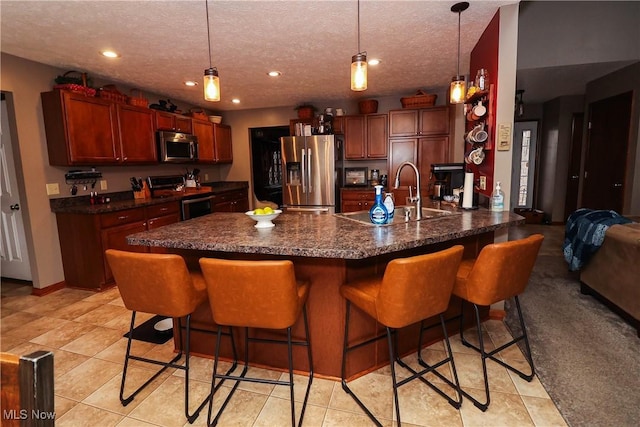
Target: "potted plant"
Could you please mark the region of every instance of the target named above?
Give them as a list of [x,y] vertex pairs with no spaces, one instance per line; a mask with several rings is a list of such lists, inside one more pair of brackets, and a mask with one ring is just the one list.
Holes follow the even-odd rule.
[[299,105],[294,108],[298,113],[298,118],[303,119],[311,119],[314,117],[314,113],[318,110],[317,109],[316,107],[312,105],[307,103],[304,103]]

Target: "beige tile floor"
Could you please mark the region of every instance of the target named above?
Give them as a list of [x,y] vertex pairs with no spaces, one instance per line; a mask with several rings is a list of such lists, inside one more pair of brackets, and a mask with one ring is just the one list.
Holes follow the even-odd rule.
[[[118,398],[126,340],[121,336],[127,331],[130,317],[115,288],[102,293],[65,289],[40,297],[30,295],[31,287],[2,282],[0,321],[1,350],[23,355],[41,349],[54,352],[56,426],[190,426],[183,415],[183,371],[166,372],[140,394],[129,406],[123,408]],[[414,381],[400,388],[401,415],[405,426],[566,426],[565,422],[537,378],[528,383],[490,360],[488,364],[492,398],[490,408],[483,413],[467,400],[457,411],[425,385]],[[220,420],[220,426],[290,426],[288,388],[280,386],[243,383]],[[305,426],[367,426],[373,425],[351,398],[342,389],[339,382],[315,377],[304,421]],[[386,426],[395,426],[389,368],[385,367],[351,382],[352,387]],[[481,397],[482,378],[478,354],[462,346],[457,335],[452,338],[453,353],[461,384],[470,393]],[[192,357],[192,407],[198,398],[204,398],[209,389],[212,364],[210,359]],[[483,332],[489,345],[499,345],[511,336],[501,321],[492,320],[485,323]],[[134,341],[134,351],[148,356],[168,358],[174,352],[171,339],[167,344],[157,345]],[[144,364],[136,363],[131,368],[131,379],[140,383],[150,371]],[[503,357],[516,365],[524,365],[524,359],[517,347],[504,352]],[[444,354],[443,342],[439,342],[425,350],[425,358]],[[302,400],[306,384],[306,377],[296,377],[296,402]],[[282,376],[280,372],[251,368],[250,373],[270,378]],[[199,426],[206,425],[206,409],[192,425]],[[418,363],[414,354],[403,359],[414,366]],[[226,383],[220,391],[221,398],[230,391]],[[151,317],[139,314],[139,323]]]

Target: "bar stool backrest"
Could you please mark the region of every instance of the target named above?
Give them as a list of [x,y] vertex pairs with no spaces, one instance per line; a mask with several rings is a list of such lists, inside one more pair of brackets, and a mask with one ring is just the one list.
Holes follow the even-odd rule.
[[185,316],[193,312],[202,299],[198,297],[184,259],[180,255],[170,254],[158,254],[129,252],[112,249],[107,249],[105,254],[126,308],[132,311],[151,313],[176,318]]
[[293,264],[290,260],[229,260],[209,258],[200,258],[200,264],[206,283],[214,321],[220,325],[280,329],[292,326],[300,315],[304,301],[300,302]]
[[490,305],[522,293],[526,287],[544,237],[540,234],[535,234],[526,238],[517,240],[492,244],[483,247],[474,264],[466,281],[467,300],[478,305]]
[[392,260],[386,267],[376,304],[378,319],[382,324],[394,328],[400,328],[444,312],[448,307],[456,275],[464,250],[463,246],[458,245],[440,252]]

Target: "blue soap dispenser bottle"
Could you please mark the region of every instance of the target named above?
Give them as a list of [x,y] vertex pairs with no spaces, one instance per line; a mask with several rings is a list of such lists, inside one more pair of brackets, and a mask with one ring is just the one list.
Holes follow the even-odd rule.
[[373,205],[370,209],[369,213],[370,219],[373,224],[381,225],[387,223],[389,218],[389,214],[387,209],[383,203],[382,197],[382,193],[383,185],[375,185],[375,200]]

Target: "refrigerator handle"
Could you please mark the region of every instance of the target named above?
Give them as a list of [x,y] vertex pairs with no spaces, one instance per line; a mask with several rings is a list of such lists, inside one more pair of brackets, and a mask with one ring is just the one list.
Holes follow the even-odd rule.
[[305,149],[301,149],[301,157],[302,161],[301,164],[302,172],[301,170],[302,180],[302,192],[305,193],[307,192],[306,187],[306,176],[307,174],[305,160],[306,160],[306,156]]
[[312,185],[312,150],[308,148],[307,161],[307,167],[306,171],[308,175],[308,192],[311,193],[313,192]]

